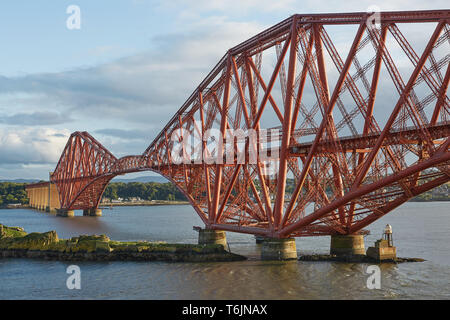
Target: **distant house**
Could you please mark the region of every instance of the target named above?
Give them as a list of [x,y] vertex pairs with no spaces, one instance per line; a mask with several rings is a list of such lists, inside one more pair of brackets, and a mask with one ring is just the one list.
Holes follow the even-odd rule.
[[139,197],[131,197],[127,199],[132,202],[137,202],[141,201],[141,198]]
[[12,204],[8,204],[7,207],[12,208],[14,208],[22,206],[22,204],[20,203],[10,203]]

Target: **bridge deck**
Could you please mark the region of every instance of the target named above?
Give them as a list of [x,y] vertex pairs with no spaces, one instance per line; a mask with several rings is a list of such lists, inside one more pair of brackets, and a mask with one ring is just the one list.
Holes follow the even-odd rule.
[[[340,146],[344,152],[365,152],[370,151],[370,148],[375,145],[376,142],[380,135],[380,132],[362,136],[364,135],[346,137],[334,140],[325,140],[319,143],[319,152],[339,152],[335,146]],[[404,144],[420,144],[423,136],[417,128],[406,128],[406,129],[395,131],[391,131],[383,142],[382,146]],[[426,130],[430,135],[432,141],[450,136],[450,124],[448,123],[427,127]],[[307,155],[312,145],[312,142],[307,143],[298,143],[290,146],[290,156],[302,156]]]

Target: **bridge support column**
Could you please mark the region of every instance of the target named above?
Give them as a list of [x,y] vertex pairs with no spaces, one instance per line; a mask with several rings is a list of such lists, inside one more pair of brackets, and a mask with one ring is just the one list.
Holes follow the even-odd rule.
[[256,244],[262,244],[265,240],[266,238],[262,236],[255,236],[255,240]]
[[66,217],[73,217],[74,215],[74,211],[72,210],[62,209],[58,209],[56,214],[57,216]]
[[342,256],[361,255],[365,255],[365,250],[364,239],[363,235],[331,235],[330,254],[333,255]]
[[296,247],[295,238],[284,238],[280,239],[276,238],[265,238],[262,243],[261,252],[261,260],[290,260],[297,259],[297,252]]
[[88,209],[83,209],[83,216],[102,216],[102,210],[97,208],[92,208]]
[[202,245],[215,244],[220,244],[227,250],[228,246],[227,244],[226,235],[225,231],[220,230],[206,229],[200,229],[199,228],[198,233],[199,231],[198,244]]
[[92,208],[90,209],[89,210],[89,215],[92,216],[102,216],[102,210],[97,208]]
[[387,240],[379,240],[375,243],[375,247],[368,247],[366,255],[378,261],[389,260],[395,260],[396,258],[396,247],[392,246],[389,246],[385,241]]

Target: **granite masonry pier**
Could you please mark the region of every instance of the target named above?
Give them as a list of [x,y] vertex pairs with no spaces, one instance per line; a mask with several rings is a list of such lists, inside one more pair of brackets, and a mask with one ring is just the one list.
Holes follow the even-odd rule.
[[382,238],[376,241],[373,247],[369,247],[366,252],[365,247],[364,236],[359,234],[353,235],[332,235],[330,245],[330,254],[303,255],[299,257],[299,260],[304,261],[330,261],[356,263],[391,263],[414,262],[421,262],[426,260],[419,258],[401,258],[396,256],[396,248],[393,244],[392,235],[392,228],[390,225],[386,225]]

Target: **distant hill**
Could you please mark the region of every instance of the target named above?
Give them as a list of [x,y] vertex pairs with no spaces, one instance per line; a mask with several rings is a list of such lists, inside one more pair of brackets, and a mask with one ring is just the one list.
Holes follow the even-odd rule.
[[143,177],[127,178],[123,178],[117,177],[111,180],[111,182],[121,182],[125,183],[134,182],[143,182],[141,183],[153,182],[164,183],[169,182],[168,180],[161,176],[141,176]]
[[41,181],[42,180],[36,179],[0,179],[0,182],[4,182],[19,183],[33,183]]
[[[111,180],[113,181],[110,182],[121,182],[125,183],[134,182],[143,182],[141,183],[153,182],[164,183],[169,182],[168,180],[161,176],[141,176],[143,177],[127,178],[117,177]],[[0,179],[0,182],[24,183],[33,183],[41,181],[42,180],[36,179]]]

